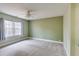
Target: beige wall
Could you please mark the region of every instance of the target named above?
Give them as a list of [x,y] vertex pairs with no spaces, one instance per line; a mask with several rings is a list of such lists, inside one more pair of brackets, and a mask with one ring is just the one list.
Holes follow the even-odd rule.
[[64,24],[63,26],[64,32],[63,30],[64,36],[64,46],[66,50],[68,56],[69,55],[73,55],[71,56],[78,55],[79,55],[79,49],[78,45],[79,35],[78,37],[79,33],[79,4],[68,4],[67,12],[65,13],[64,18],[64,22],[63,20]]
[[79,56],[79,4],[75,4],[75,29],[76,35],[75,33],[76,37],[75,35],[76,39],[75,37],[76,41],[75,39],[76,42],[75,45],[76,49],[75,47],[75,53],[76,51],[75,55]]
[[64,37],[63,35],[64,43],[64,47],[66,51],[67,55],[70,55],[70,46],[71,34],[71,14],[70,16],[71,12],[71,7],[69,3],[67,6],[67,9],[64,15],[63,22],[63,33]]

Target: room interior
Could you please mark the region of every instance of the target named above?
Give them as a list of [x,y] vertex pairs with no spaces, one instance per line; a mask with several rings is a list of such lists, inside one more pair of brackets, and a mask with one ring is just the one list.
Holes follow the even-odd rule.
[[79,10],[78,12],[79,8],[79,4],[73,3],[68,3],[70,4],[66,3],[3,3],[1,4],[0,2],[0,9],[1,7],[0,12],[0,56],[77,56],[79,55],[78,51],[79,49],[79,43],[78,38],[79,40],[78,33],[79,35],[78,31],[79,27],[78,26],[79,16],[78,18]]

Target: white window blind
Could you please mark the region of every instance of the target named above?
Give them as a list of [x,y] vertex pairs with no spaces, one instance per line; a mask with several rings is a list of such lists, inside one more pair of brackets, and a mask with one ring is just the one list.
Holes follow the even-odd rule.
[[21,27],[21,22],[16,22],[14,23],[15,27],[14,26],[15,32],[14,30],[15,34],[16,35],[21,35],[21,31],[22,25]]
[[22,23],[20,22],[16,22],[5,20],[4,21],[4,25],[5,33],[5,37],[9,37],[19,35],[23,34],[22,33],[22,29],[21,31],[22,25],[21,27]]

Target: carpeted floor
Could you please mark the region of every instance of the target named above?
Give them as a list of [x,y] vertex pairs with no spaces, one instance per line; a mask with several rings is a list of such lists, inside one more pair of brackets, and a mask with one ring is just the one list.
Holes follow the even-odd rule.
[[55,42],[51,43],[53,42],[49,42],[38,40],[26,40],[22,41],[18,43],[16,43],[6,47],[0,49],[0,56],[66,56],[66,54],[64,50],[63,45],[60,43],[53,43]]

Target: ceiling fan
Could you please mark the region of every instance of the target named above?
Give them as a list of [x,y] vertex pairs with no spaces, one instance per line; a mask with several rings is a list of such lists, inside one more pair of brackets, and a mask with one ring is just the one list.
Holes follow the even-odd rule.
[[32,17],[33,13],[33,10],[27,10],[27,14],[25,15],[29,18]]

